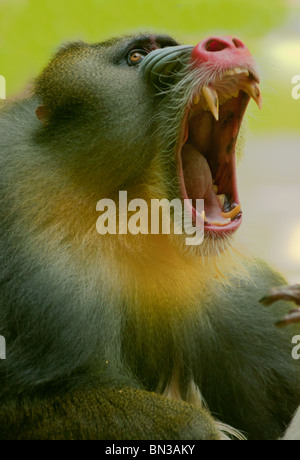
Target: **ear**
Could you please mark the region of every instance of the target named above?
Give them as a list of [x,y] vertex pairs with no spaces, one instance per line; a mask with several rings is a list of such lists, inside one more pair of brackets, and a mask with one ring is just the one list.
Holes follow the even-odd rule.
[[47,108],[43,105],[41,106],[39,106],[36,110],[36,115],[39,120],[42,124],[47,124],[47,123],[49,116],[49,112]]

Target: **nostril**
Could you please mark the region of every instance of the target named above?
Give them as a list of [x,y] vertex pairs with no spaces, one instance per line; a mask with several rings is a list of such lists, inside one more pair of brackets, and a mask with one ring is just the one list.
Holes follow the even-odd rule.
[[232,41],[236,48],[244,49],[245,47],[246,46],[242,43],[244,42],[242,42],[236,38],[233,38]]
[[197,66],[201,64],[201,62],[209,62],[219,66],[226,67],[241,66],[244,61],[245,66],[251,57],[251,55],[248,49],[241,40],[233,36],[212,36],[204,40],[203,40],[196,45],[193,50],[191,56],[192,61],[194,61]]
[[217,38],[215,37],[210,39],[205,43],[204,47],[207,52],[219,52],[225,49],[237,49],[244,50],[245,46],[242,41],[236,38],[227,37],[223,38]]
[[211,52],[216,52],[221,51],[226,48],[228,47],[228,45],[227,43],[215,38],[208,40],[205,46],[206,51]]

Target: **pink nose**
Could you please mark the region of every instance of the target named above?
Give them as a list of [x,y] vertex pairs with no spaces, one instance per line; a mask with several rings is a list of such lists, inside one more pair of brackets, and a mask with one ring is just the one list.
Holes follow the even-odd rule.
[[191,55],[192,59],[196,64],[197,61],[204,62],[208,62],[223,66],[236,65],[240,65],[247,62],[251,58],[251,54],[246,46],[239,39],[229,36],[223,37],[212,37],[204,40],[197,44],[193,50]]

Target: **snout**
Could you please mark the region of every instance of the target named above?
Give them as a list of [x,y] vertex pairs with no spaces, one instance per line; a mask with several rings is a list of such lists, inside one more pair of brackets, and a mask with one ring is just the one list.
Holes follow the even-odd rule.
[[226,36],[222,37],[210,37],[198,43],[191,52],[191,61],[195,64],[211,63],[213,65],[220,67],[245,66],[247,66],[252,58],[250,52],[243,42],[236,38],[231,36]]
[[220,74],[227,70],[239,68],[250,68],[255,74],[255,63],[249,50],[243,42],[236,37],[228,36],[222,37],[209,37],[199,42],[196,46],[188,45],[173,46],[155,50],[148,54],[141,64],[140,70],[145,78],[151,81],[157,88],[164,89],[169,85],[173,85],[185,74],[196,68],[202,68],[212,72],[217,72]]

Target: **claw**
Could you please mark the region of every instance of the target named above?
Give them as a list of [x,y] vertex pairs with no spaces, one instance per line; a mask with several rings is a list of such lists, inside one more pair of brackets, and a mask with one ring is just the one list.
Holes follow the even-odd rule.
[[259,301],[262,303],[267,306],[268,306],[277,301],[282,300],[291,301],[300,306],[300,285],[296,284],[298,285],[284,286],[277,288],[272,289],[269,294]]
[[[272,289],[269,294],[260,300],[261,303],[267,306],[272,304],[277,301],[282,300],[291,301],[295,303],[296,305],[300,305],[300,285],[294,285],[290,286],[285,286],[277,288]],[[292,310],[281,320],[275,324],[279,327],[283,327],[291,324],[300,323],[300,307]]]
[[291,310],[290,313],[285,316],[282,320],[277,322],[276,325],[276,326],[280,327],[284,327],[291,324],[295,324],[300,322],[300,307],[299,309]]
[[203,86],[201,92],[202,90],[202,94],[206,101],[210,110],[217,121],[219,120],[219,100],[217,92],[212,88],[208,86]]

